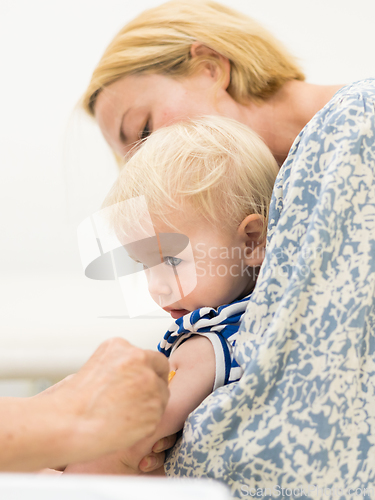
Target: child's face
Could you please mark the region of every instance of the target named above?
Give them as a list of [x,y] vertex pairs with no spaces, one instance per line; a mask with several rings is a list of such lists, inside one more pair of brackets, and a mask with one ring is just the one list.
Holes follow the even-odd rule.
[[133,245],[129,252],[134,260],[141,262],[144,266],[148,282],[149,291],[153,299],[175,319],[201,307],[207,306],[216,308],[221,305],[229,303],[250,293],[255,284],[254,269],[246,265],[246,243],[236,231],[218,229],[205,220],[195,220],[177,224],[178,232],[163,223],[158,223],[153,227],[158,238],[153,238],[153,251],[148,245],[147,240],[142,240],[142,244]]

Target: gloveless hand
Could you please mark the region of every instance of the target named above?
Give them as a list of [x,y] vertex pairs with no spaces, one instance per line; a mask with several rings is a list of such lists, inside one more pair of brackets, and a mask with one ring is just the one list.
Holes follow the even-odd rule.
[[137,348],[120,338],[114,338],[103,343],[78,373],[64,380],[56,390],[51,391],[48,397],[54,399],[55,404],[61,407],[61,411],[70,413],[75,422],[73,434],[76,440],[84,445],[85,457],[72,457],[74,461],[92,459],[106,453],[112,452],[129,447],[141,439],[153,433],[163,414],[169,395],[167,381],[169,366],[168,361],[162,354]]

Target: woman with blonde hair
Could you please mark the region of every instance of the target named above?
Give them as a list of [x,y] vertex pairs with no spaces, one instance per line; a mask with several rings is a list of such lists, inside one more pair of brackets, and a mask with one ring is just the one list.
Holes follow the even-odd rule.
[[83,99],[83,108],[96,119],[104,136],[121,163],[124,155],[155,130],[177,121],[202,115],[222,115],[237,120],[253,129],[265,142],[282,168],[276,181],[270,207],[266,256],[241,326],[234,356],[245,372],[241,379],[212,393],[187,419],[182,438],[169,456],[165,468],[167,475],[216,478],[230,485],[234,497],[274,495],[312,496],[327,488],[346,497],[357,488],[367,488],[373,479],[375,420],[374,390],[375,318],[375,81],[370,79],[347,86],[323,86],[309,84],[293,59],[271,35],[249,18],[215,2],[173,1],[145,12],[121,30],[107,49],[97,67]]

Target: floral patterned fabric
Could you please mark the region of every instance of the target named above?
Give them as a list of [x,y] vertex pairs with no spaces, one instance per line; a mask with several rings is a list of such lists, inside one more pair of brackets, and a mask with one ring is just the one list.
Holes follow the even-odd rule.
[[235,499],[253,496],[267,498],[283,497],[324,498],[328,487],[339,498],[351,498],[351,491],[372,491],[375,497],[375,138],[375,80],[367,80],[342,88],[325,107],[309,122],[296,139],[276,181],[271,206],[266,257],[255,289],[251,297],[240,331],[235,357],[245,371],[240,381],[215,391],[188,417],[182,437],[169,456],[165,469],[169,476],[207,477],[218,479],[229,486]]

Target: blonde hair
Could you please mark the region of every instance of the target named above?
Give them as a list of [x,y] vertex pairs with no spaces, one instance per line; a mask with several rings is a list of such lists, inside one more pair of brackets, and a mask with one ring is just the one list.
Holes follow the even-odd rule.
[[170,215],[197,214],[220,228],[236,229],[246,216],[252,214],[260,214],[267,222],[269,208],[274,182],[279,169],[271,152],[259,137],[247,127],[232,119],[214,116],[209,116],[177,123],[154,132],[127,162],[104,203],[105,207],[112,206],[112,223],[126,233],[125,227],[134,227],[134,223],[139,220],[139,213],[133,210],[136,205],[120,203],[144,195],[150,216],[159,220],[176,229],[170,222]]
[[227,91],[238,102],[244,104],[250,100],[257,101],[266,99],[275,93],[285,82],[293,79],[304,80],[304,76],[294,60],[276,39],[256,22],[243,14],[212,1],[177,0],[169,2],[144,12],[122,29],[115,37],[106,50],[94,72],[90,83],[82,99],[83,108],[93,117],[96,98],[102,89],[124,76],[139,73],[155,73],[178,77],[191,75],[203,61],[220,65],[219,59],[214,57],[200,56],[192,58],[190,52],[192,44],[197,41],[229,59],[231,67],[230,83]]

